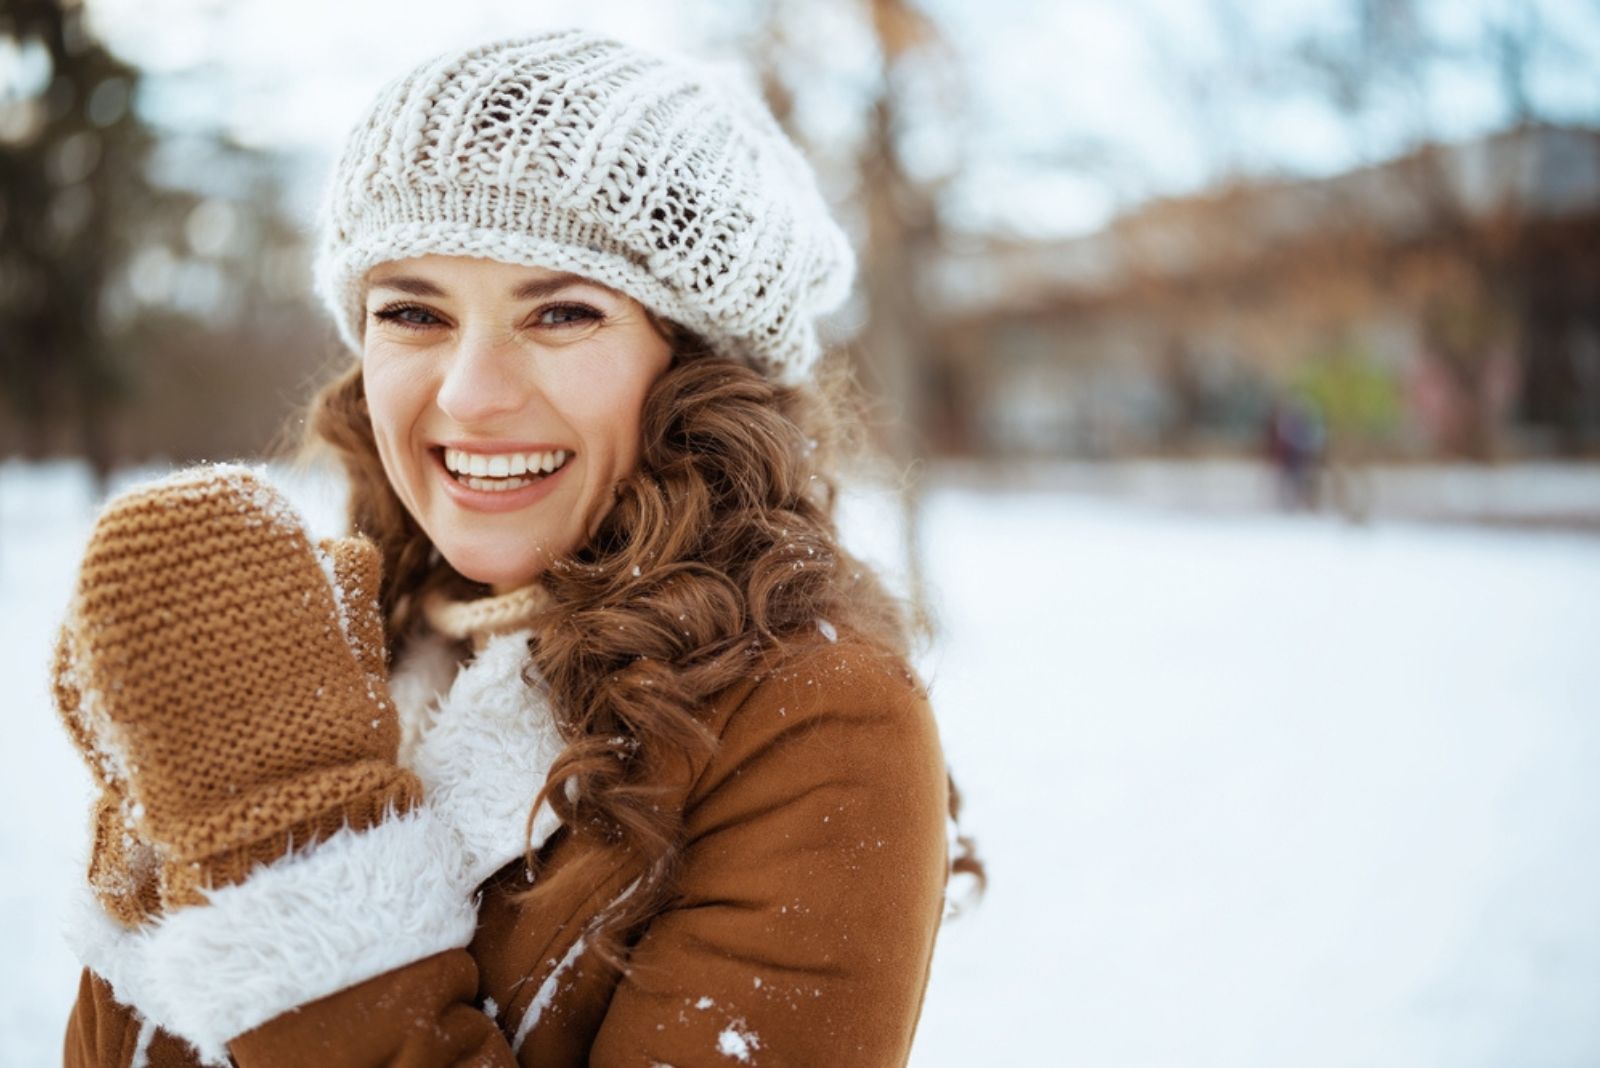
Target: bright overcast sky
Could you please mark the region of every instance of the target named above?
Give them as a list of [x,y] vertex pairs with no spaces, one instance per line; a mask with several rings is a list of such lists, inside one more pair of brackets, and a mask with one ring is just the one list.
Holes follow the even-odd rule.
[[[1223,4],[1202,0],[924,0],[964,71],[966,111],[960,139],[931,152],[932,166],[949,168],[956,150],[966,180],[957,184],[962,219],[972,226],[1052,235],[1093,229],[1120,207],[1149,195],[1194,189],[1226,167],[1330,173],[1360,162],[1363,151],[1328,108],[1301,94],[1234,96],[1230,80],[1253,54],[1267,55],[1350,5],[1334,0],[1237,0],[1244,36],[1219,37],[1209,13]],[[153,74],[141,105],[148,118],[172,128],[224,129],[247,144],[302,153],[313,168],[327,168],[346,130],[383,82],[439,51],[500,36],[566,25],[588,26],[651,47],[715,51],[731,17],[749,18],[750,4],[732,0],[597,0],[580,6],[537,0],[508,4],[469,0],[88,0],[95,28],[117,53]],[[1486,13],[1537,8],[1557,58],[1535,70],[1531,85],[1542,112],[1567,121],[1600,121],[1600,4],[1590,0],[1437,0],[1424,6],[1442,33],[1467,38]],[[1469,137],[1504,123],[1503,107],[1488,78],[1445,65],[1433,79],[1426,104],[1431,127],[1448,137]],[[871,54],[852,35],[849,13],[860,0],[806,0],[797,35],[827,73]],[[1398,119],[1391,130],[1382,118],[1366,127],[1366,153],[1380,155],[1404,140]],[[819,129],[849,127],[852,116],[822,114]],[[848,111],[848,96],[834,95],[832,109]],[[1196,102],[1194,74],[1209,96]]]

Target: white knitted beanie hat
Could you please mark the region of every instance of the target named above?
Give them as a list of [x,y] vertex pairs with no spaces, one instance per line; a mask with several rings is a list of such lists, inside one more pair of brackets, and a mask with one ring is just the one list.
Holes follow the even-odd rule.
[[376,264],[430,253],[472,256],[577,273],[618,290],[702,336],[718,353],[743,360],[782,381],[802,380],[819,354],[815,318],[841,304],[852,282],[854,259],[847,240],[824,204],[810,168],[753,93],[712,71],[657,57],[586,32],[566,31],[497,42],[435,58],[385,86],[352,132],[324,196],[313,278],[317,294],[336,319],[343,342],[359,354],[365,317],[364,276]]

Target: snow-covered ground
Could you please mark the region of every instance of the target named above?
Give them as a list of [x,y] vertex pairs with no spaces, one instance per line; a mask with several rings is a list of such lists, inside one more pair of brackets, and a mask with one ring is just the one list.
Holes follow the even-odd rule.
[[[943,635],[923,657],[953,767],[992,879],[988,898],[943,930],[913,1063],[921,1068],[957,1064],[1582,1066],[1600,1061],[1600,537],[1377,522],[1358,528],[1319,518],[1233,513],[1204,516],[1056,490],[945,488],[930,495],[923,539]],[[61,895],[80,873],[87,781],[48,707],[45,688],[47,650],[93,510],[77,468],[0,463],[0,667],[10,679],[6,743],[0,746],[0,944],[5,946],[0,1066],[54,1064],[78,969],[57,933]],[[851,539],[874,558],[893,556],[881,500],[850,500]],[[324,527],[332,521],[332,501],[308,484],[299,497]]]

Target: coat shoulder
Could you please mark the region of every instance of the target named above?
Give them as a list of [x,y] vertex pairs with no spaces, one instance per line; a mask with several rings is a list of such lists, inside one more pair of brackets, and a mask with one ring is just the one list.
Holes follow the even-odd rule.
[[926,703],[926,690],[905,658],[890,648],[849,631],[843,631],[830,638],[822,638],[792,652],[780,664],[763,675],[757,691],[799,687],[814,688],[824,700],[856,697],[894,699],[907,697]]
[[730,777],[759,768],[775,790],[786,785],[804,790],[806,780],[844,775],[864,784],[868,775],[885,789],[936,803],[942,813],[946,784],[944,757],[928,692],[907,660],[895,651],[851,633],[841,631],[836,637],[791,652],[780,662],[738,689],[736,698],[717,708],[713,725],[720,735],[719,744],[690,794],[690,804],[715,793]]
[[928,691],[906,659],[894,650],[847,631],[830,640],[821,640],[787,652],[781,660],[754,677],[735,702],[722,711],[726,721],[717,724],[726,739],[730,735],[782,732],[796,725],[831,719],[895,724],[908,733],[937,734]]

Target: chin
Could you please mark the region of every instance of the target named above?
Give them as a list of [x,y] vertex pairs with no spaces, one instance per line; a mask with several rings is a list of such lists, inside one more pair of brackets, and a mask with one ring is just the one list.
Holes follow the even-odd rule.
[[516,559],[507,553],[481,548],[450,551],[441,546],[436,546],[454,569],[465,578],[501,590],[510,590],[527,585],[544,572],[546,563],[542,553],[527,555],[525,549]]

